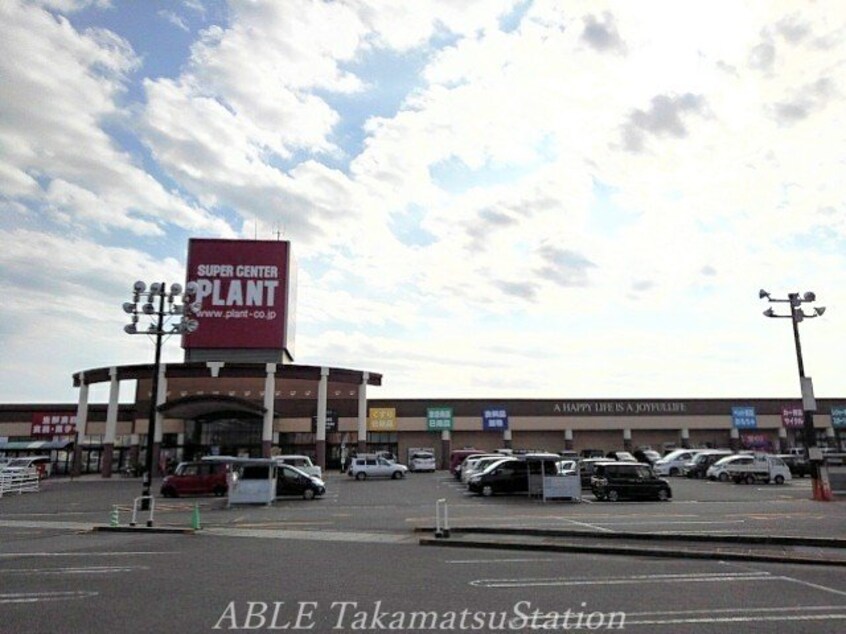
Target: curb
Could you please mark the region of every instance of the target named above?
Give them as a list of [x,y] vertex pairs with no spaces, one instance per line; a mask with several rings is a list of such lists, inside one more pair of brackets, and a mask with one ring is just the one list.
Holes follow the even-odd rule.
[[172,534],[194,534],[198,531],[192,528],[169,527],[125,526],[112,526],[98,525],[91,528],[91,532],[116,532],[120,533],[137,532],[149,533]]
[[[519,536],[523,535],[537,537],[563,537],[592,538],[607,540],[626,539],[658,542],[663,541],[685,541],[702,543],[783,545],[788,546],[807,546],[846,549],[846,539],[818,537],[757,535],[716,535],[685,533],[652,533],[618,532],[609,533],[578,530],[554,529],[525,529],[480,527],[466,527],[458,528],[453,527],[450,532],[458,534],[501,535]],[[414,532],[434,533],[435,529],[431,527],[414,527]]]
[[588,553],[595,554],[652,556],[665,558],[746,561],[842,567],[846,567],[846,561],[812,559],[804,557],[795,557],[754,553],[721,552],[715,551],[684,551],[639,547],[607,546],[595,546],[579,544],[559,544],[470,540],[453,540],[438,538],[420,538],[419,544],[425,546],[531,551]]

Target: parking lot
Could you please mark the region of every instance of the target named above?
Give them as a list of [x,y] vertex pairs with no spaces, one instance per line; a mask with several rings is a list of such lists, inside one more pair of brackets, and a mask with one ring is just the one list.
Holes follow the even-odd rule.
[[[786,485],[743,485],[670,477],[674,497],[671,502],[641,501],[599,502],[586,490],[580,503],[565,501],[543,501],[522,496],[496,496],[489,498],[468,494],[466,487],[442,471],[431,473],[414,473],[401,480],[373,479],[361,482],[337,473],[326,474],[327,490],[325,497],[307,502],[297,497],[278,499],[273,506],[235,506],[227,510],[224,498],[205,497],[158,499],[156,507],[155,525],[190,527],[194,506],[198,504],[203,527],[301,527],[313,530],[359,530],[402,533],[416,526],[434,525],[436,500],[445,499],[453,526],[581,527],[587,530],[669,531],[724,533],[843,536],[846,532],[846,505],[842,501],[828,504],[812,502],[809,479],[798,479]],[[72,482],[65,479],[45,480],[40,493],[6,497],[0,503],[0,519],[7,521],[55,521],[108,524],[113,507],[117,506],[121,523],[129,523],[133,498],[141,494],[141,480],[89,478]]]
[[[156,631],[207,632],[214,628],[270,630],[271,621],[246,623],[247,604],[282,602],[280,618],[314,603],[310,618],[299,623],[317,632],[374,631],[388,628],[378,610],[396,615],[428,610],[449,626],[438,631],[471,629],[472,622],[449,621],[451,611],[480,617],[487,625],[474,631],[530,631],[532,623],[518,616],[534,610],[565,615],[590,614],[626,613],[625,629],[636,631],[717,632],[732,624],[745,632],[840,632],[846,619],[846,585],[842,567],[627,556],[420,547],[414,528],[434,525],[436,500],[446,499],[453,527],[571,528],[600,534],[619,531],[843,537],[846,532],[846,503],[813,503],[807,479],[784,485],[747,486],[672,478],[672,502],[595,502],[589,492],[581,503],[535,500],[520,496],[472,497],[445,472],[411,474],[403,480],[355,480],[339,474],[327,475],[327,496],[318,500],[283,499],[272,505],[225,508],[223,500],[211,497],[159,500],[156,526],[189,527],[196,504],[203,527],[195,535],[91,532],[92,525],[107,525],[115,504],[125,525],[133,496],[140,495],[141,481],[128,479],[47,480],[40,492],[0,499],[0,560],[2,631],[65,632]],[[502,610],[509,615],[510,629],[491,627]],[[350,611],[341,615],[339,604],[347,602]]]

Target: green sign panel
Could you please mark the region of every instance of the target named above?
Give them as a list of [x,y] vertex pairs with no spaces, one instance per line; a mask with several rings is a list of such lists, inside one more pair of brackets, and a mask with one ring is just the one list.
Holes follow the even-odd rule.
[[452,430],[453,426],[453,408],[449,407],[433,407],[427,409],[427,429],[430,431],[437,431]]
[[832,407],[831,410],[831,416],[832,426],[835,428],[846,428],[846,407],[840,407],[836,408]]

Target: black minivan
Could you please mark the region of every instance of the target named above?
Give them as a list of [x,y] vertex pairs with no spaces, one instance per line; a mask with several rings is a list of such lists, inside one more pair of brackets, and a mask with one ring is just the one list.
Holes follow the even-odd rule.
[[636,462],[611,462],[595,465],[594,474],[591,479],[591,489],[595,497],[600,500],[616,501],[623,498],[636,499],[655,499],[663,501],[668,500],[672,497],[671,489],[667,480],[657,477],[649,466]]

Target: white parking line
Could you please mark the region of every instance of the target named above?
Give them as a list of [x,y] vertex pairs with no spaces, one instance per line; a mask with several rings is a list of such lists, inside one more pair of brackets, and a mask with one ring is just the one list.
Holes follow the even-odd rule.
[[774,577],[766,572],[755,572],[721,573],[694,573],[639,575],[603,578],[599,577],[583,578],[562,577],[552,578],[480,579],[469,582],[470,586],[493,588],[536,587],[619,585],[654,583],[728,582],[741,581],[768,581],[785,580],[780,577]]
[[149,566],[90,566],[86,567],[74,567],[52,568],[30,569],[12,569],[0,570],[0,576],[12,574],[68,575],[81,574],[106,574],[120,572],[131,572],[137,570],[148,570]]
[[30,552],[0,553],[0,558],[48,557],[104,557],[121,556],[174,555],[179,553],[173,551],[111,551],[107,552]]
[[19,593],[14,593],[0,594],[0,604],[19,603],[31,603],[51,601],[71,600],[89,598],[99,595],[99,592],[89,591],[68,591],[66,592]]

